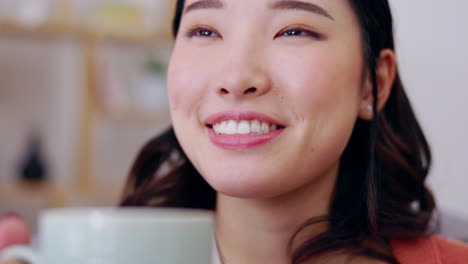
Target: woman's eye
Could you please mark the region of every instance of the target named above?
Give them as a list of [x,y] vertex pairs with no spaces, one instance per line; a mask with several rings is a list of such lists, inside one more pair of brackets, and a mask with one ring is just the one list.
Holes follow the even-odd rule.
[[187,35],[190,37],[219,37],[219,34],[212,30],[205,28],[196,28],[194,29],[189,31]]
[[289,37],[293,36],[304,37],[311,37],[315,39],[320,39],[321,37],[321,35],[315,32],[309,30],[298,28],[293,28],[295,29],[290,29],[283,31],[276,36],[277,37]]

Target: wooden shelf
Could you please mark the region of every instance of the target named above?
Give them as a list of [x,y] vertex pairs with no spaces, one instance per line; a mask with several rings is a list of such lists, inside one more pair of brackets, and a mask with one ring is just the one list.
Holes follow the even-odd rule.
[[30,229],[32,233],[37,233],[38,216],[41,211],[51,208],[74,207],[107,206],[117,206],[123,193],[124,183],[110,182],[99,182],[86,192],[82,192],[77,186],[70,184],[64,184],[49,182],[41,184],[22,182],[12,182],[0,181],[0,214],[11,212],[15,212],[21,215]]
[[149,111],[134,109],[130,109],[123,111],[119,113],[111,113],[102,109],[98,110],[99,114],[99,118],[107,120],[114,122],[130,124],[148,125],[153,124],[166,124],[164,123],[170,124],[170,120],[169,109],[162,109],[158,111],[154,110],[155,111]]
[[[47,200],[49,206],[60,206],[72,204],[67,192],[74,193],[76,197],[89,195],[96,190],[101,190],[101,186],[94,174],[94,138],[93,130],[99,118],[122,123],[143,125],[169,123],[170,119],[167,111],[155,112],[143,112],[133,109],[121,114],[114,115],[102,111],[96,96],[98,89],[98,76],[99,54],[102,44],[134,45],[146,48],[155,46],[172,44],[173,40],[169,25],[159,33],[149,34],[143,30],[127,31],[123,33],[113,32],[103,32],[91,26],[79,24],[75,21],[70,0],[64,0],[59,3],[58,11],[50,16],[50,21],[38,26],[30,26],[10,21],[0,18],[0,37],[26,38],[25,41],[34,40],[71,38],[76,41],[81,48],[82,66],[81,77],[83,85],[82,89],[83,97],[80,103],[77,160],[77,177],[71,192],[70,187],[49,185],[40,189],[45,193],[54,193],[53,197]],[[121,186],[117,186],[109,197],[97,197],[104,202],[117,201]],[[163,0],[168,2],[166,14],[172,14],[175,6],[175,0]],[[0,184],[0,195],[4,189],[28,190],[32,188],[22,187],[3,186]],[[65,194],[62,190],[68,190]]]
[[31,37],[74,37],[85,40],[96,40],[100,42],[113,42],[133,44],[151,45],[157,43],[168,43],[172,41],[172,38],[169,32],[159,33],[161,34],[146,35],[142,33],[128,34],[123,34],[99,32],[93,32],[83,27],[69,26],[51,23],[45,24],[38,26],[28,26],[4,21],[0,21],[0,35],[4,35],[4,34]]
[[28,26],[4,21],[0,21],[0,34],[8,34],[23,35],[37,37],[44,37],[42,36],[51,37],[60,36],[73,35],[72,29],[56,24],[46,24],[38,26]]

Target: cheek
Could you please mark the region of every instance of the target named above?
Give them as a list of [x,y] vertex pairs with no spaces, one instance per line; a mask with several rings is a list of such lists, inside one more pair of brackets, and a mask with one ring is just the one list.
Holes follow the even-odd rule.
[[188,86],[189,80],[190,71],[181,67],[174,66],[169,69],[168,74],[168,93],[171,110],[175,111],[184,110],[183,108],[186,108],[191,105],[191,101],[193,97],[195,89],[191,89],[192,87]]
[[284,96],[294,103],[295,108],[304,108],[308,109],[310,114],[314,114],[311,109],[322,112],[332,109],[338,110],[338,108],[356,106],[359,98],[359,94],[361,83],[361,61],[358,55],[349,55],[357,52],[350,52],[348,51],[340,53],[335,50],[322,50],[318,49],[314,51],[303,51],[300,56],[282,56],[277,59],[282,63],[275,63],[274,72],[278,73],[276,81],[279,87],[286,87],[283,89]]
[[203,94],[203,90],[206,85],[205,83],[206,79],[206,72],[211,72],[203,68],[200,64],[196,62],[197,60],[183,54],[177,55],[181,52],[174,52],[168,71],[168,89],[169,101],[172,111],[175,112],[181,111],[185,113],[193,112],[199,105]]
[[304,51],[302,56],[291,56],[282,58],[282,66],[276,66],[277,82],[284,97],[284,102],[293,112],[297,129],[293,131],[295,137],[304,139],[295,147],[298,151],[298,162],[304,166],[296,166],[304,169],[302,174],[307,175],[310,171],[309,164],[317,164],[316,174],[333,164],[338,160],[348,141],[356,120],[361,82],[361,61],[358,55],[349,55],[357,52],[344,51],[340,54],[336,52],[336,48],[326,49],[320,49]]

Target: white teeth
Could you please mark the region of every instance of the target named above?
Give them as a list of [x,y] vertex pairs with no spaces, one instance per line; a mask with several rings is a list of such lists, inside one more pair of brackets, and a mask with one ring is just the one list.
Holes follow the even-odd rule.
[[[225,134],[232,135],[237,133],[237,127],[238,127],[237,123],[233,120],[229,120],[227,124],[227,127],[225,131]],[[221,132],[222,134],[222,131]]]
[[250,134],[251,130],[250,132],[250,123],[247,121],[241,121],[238,126],[237,131],[238,134]]
[[251,132],[255,134],[259,134],[262,133],[261,124],[261,122],[257,120],[253,120],[251,123]]
[[270,130],[270,124],[265,122],[262,122],[262,127],[261,125],[262,133],[268,133]]
[[220,123],[216,123],[218,124],[213,125],[213,129],[215,132],[215,133],[219,134],[221,130],[220,129],[221,124]]
[[213,125],[213,129],[215,133],[220,134],[234,135],[235,134],[263,134],[278,130],[278,126],[274,124],[272,125],[266,122],[262,122],[258,120],[254,120],[250,121],[244,120],[237,122],[233,120],[229,120],[227,121],[223,121],[219,123]]
[[222,121],[219,127],[220,131],[226,131],[227,129],[228,122],[227,121],[223,121],[223,123]]

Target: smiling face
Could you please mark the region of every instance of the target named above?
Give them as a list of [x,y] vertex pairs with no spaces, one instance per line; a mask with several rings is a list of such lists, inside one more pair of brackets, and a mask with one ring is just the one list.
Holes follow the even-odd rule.
[[363,65],[362,43],[358,21],[349,3],[345,0],[308,0],[302,1],[244,0],[205,1],[185,0],[185,6],[168,73],[168,84],[172,121],[178,139],[186,155],[209,184],[219,192],[229,196],[255,198],[275,197],[297,190],[304,186],[325,181],[332,181],[336,178],[340,157],[349,139],[358,115],[362,111]]

